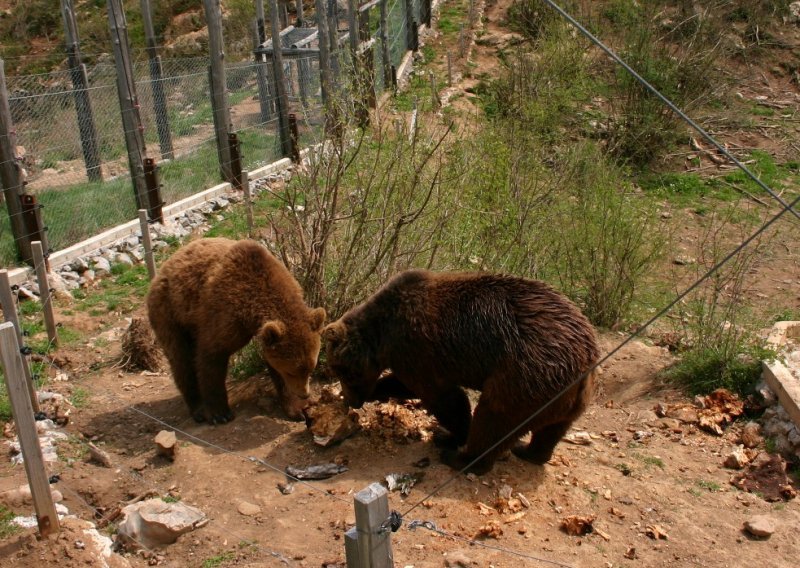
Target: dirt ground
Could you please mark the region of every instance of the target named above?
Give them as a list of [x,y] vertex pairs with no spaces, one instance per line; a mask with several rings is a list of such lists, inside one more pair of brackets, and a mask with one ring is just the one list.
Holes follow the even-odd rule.
[[[124,554],[132,566],[341,566],[344,561],[344,531],[354,523],[353,494],[392,473],[425,473],[407,497],[390,492],[390,508],[404,514],[404,526],[391,536],[395,566],[522,566],[796,566],[800,551],[800,504],[797,499],[772,503],[729,485],[733,472],[723,467],[724,457],[738,441],[743,422],[737,422],[718,437],[690,424],[656,416],[655,406],[692,402],[657,376],[674,359],[667,349],[635,340],[604,365],[595,402],[572,430],[588,433],[588,446],[562,441],[552,462],[539,468],[509,456],[484,477],[459,476],[433,496],[428,495],[454,476],[440,461],[426,433],[414,440],[389,427],[366,429],[332,448],[317,447],[303,424],[286,421],[263,375],[229,385],[236,420],[220,427],[193,423],[168,373],[130,373],[119,366],[121,336],[127,321],[72,315],[68,326],[88,333],[85,344],[58,352],[58,365],[70,378],[47,387],[63,394],[88,393],[85,402],[72,410],[65,432],[69,435],[49,473],[61,475],[56,486],[73,516],[103,524],[120,504],[148,494],[193,505],[208,515],[209,523],[160,551]],[[800,309],[800,250],[797,224],[787,224],[779,238],[764,254],[747,300],[766,309]],[[86,539],[70,520],[61,535],[41,542],[31,529],[0,541],[0,563],[28,568],[50,566],[73,568],[96,563],[77,543]],[[298,484],[286,495],[279,490],[285,466],[334,462],[346,464],[349,470],[328,480]],[[672,211],[670,222],[683,228],[680,241],[688,253],[696,245],[698,220],[690,211]],[[177,431],[180,442],[174,463],[156,456],[153,438],[162,429]],[[778,528],[770,539],[753,538],[741,528],[747,519],[760,514],[771,516]],[[570,537],[559,525],[569,515],[595,516],[593,533]],[[488,33],[507,33],[503,17],[511,0],[500,0],[484,13]],[[0,492],[25,482],[23,468],[0,460]],[[91,441],[110,455],[112,468],[86,461],[86,442]],[[627,337],[623,332],[604,333],[601,344],[607,353]],[[474,46],[473,59],[490,68],[495,65],[488,48]],[[447,535],[422,528],[408,529],[412,520],[430,521]],[[769,129],[749,140],[746,145],[770,146]],[[497,503],[509,491],[520,502],[527,499],[529,506]],[[693,267],[678,266],[677,282],[693,277]],[[422,410],[408,410],[424,425],[429,424]],[[752,84],[753,93],[769,85],[770,79]],[[483,546],[466,542],[478,535]],[[243,514],[241,503],[256,505]],[[468,78],[458,88],[474,85]],[[797,85],[783,86],[797,94]],[[468,104],[469,93],[458,102]],[[430,466],[418,466],[429,457]]]

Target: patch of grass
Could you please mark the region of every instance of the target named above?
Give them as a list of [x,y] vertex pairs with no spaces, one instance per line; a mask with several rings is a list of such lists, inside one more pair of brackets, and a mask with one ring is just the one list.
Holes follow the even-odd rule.
[[777,453],[778,449],[776,439],[772,437],[767,437],[764,442],[765,449],[769,454]]
[[628,464],[624,463],[618,463],[620,464],[616,464],[615,468],[619,470],[624,476],[630,476],[633,472],[633,470]]
[[105,278],[100,281],[99,289],[72,295],[78,300],[76,309],[87,312],[94,317],[100,316],[112,312],[129,313],[141,305],[141,300],[146,294],[149,287],[149,281],[146,266],[142,264],[131,266],[120,263],[112,265],[113,278]]
[[13,512],[1,505],[0,506],[0,540],[7,538],[15,534],[21,530],[21,527],[11,522],[16,515]]
[[743,346],[740,352],[732,355],[718,348],[712,347],[691,350],[684,353],[680,361],[665,371],[665,375],[668,379],[673,380],[686,387],[691,394],[705,394],[719,388],[725,388],[742,395],[751,394],[755,385],[761,378],[761,361],[767,358],[774,358],[774,352],[759,346]]
[[41,313],[42,307],[41,303],[37,300],[28,300],[19,303],[19,314],[24,317],[29,316],[33,316]]
[[647,467],[655,466],[662,469],[666,466],[661,458],[637,453],[634,453],[633,456],[640,461]]
[[166,495],[161,497],[161,500],[167,503],[175,503],[180,501],[181,499],[180,497],[171,495]]
[[699,480],[695,483],[699,488],[711,492],[718,492],[721,490],[721,486],[717,482],[703,480]]
[[90,397],[90,393],[85,389],[81,387],[75,387],[69,399],[72,405],[76,408],[82,408],[86,406]]
[[235,559],[235,555],[232,551],[227,551],[220,554],[211,557],[204,560],[202,564],[202,568],[215,568],[234,559]]

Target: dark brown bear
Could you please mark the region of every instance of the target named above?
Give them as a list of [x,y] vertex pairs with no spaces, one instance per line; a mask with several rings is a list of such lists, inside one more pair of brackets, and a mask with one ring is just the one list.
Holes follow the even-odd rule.
[[[521,435],[532,431],[531,444],[514,448],[518,456],[540,465],[550,459],[555,446],[585,408],[590,397],[599,352],[593,327],[570,301],[542,282],[507,276],[482,273],[436,273],[424,271],[407,271],[395,277],[373,296],[324,329],[323,335],[327,341],[327,362],[332,372],[340,378],[346,403],[357,408],[368,400],[383,400],[391,396],[419,399],[449,433],[435,440],[443,447],[442,461],[459,470],[488,451],[470,470],[476,473],[488,472],[497,458],[515,444]],[[574,382],[567,391],[511,437],[499,441]],[[464,387],[482,391],[473,415]],[[387,378],[378,378],[384,370],[392,370]]]
[[168,359],[174,379],[195,420],[225,423],[234,417],[229,407],[225,383],[230,356],[243,347],[256,335],[259,339],[263,355],[281,397],[284,408],[291,418],[302,419],[302,409],[309,394],[309,375],[316,366],[320,345],[320,333],[326,315],[322,308],[310,309],[304,303],[300,286],[284,266],[256,241],[236,241],[220,238],[208,238],[195,241],[181,248],[164,263],[157,277],[153,280],[147,300],[150,323]]

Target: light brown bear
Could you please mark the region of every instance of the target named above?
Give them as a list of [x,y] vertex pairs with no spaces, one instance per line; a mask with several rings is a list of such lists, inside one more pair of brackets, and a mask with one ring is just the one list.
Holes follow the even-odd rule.
[[259,243],[247,240],[237,241],[221,238],[204,238],[182,247],[165,262],[151,285],[147,300],[150,323],[168,359],[174,380],[195,420],[225,423],[233,419],[225,384],[230,356],[243,347],[254,337],[258,337],[264,358],[288,416],[294,419],[302,419],[302,410],[309,396],[309,377],[316,365],[320,348],[320,332],[324,324],[325,312],[323,308],[309,309],[304,302],[300,286],[285,267]]
[[[356,409],[368,400],[384,400],[389,397],[418,398],[448,433],[434,439],[443,448],[442,460],[458,470],[477,460],[469,469],[477,474],[490,470],[497,458],[515,444],[521,435],[532,432],[531,443],[514,448],[518,456],[538,464],[548,461],[557,443],[585,408],[590,397],[599,350],[592,325],[570,301],[542,282],[509,276],[483,273],[438,273],[414,270],[399,274],[365,302],[325,328],[323,335],[327,342],[327,365],[340,378],[345,401]],[[464,386],[482,391],[473,416]],[[378,379],[386,369],[392,372]]]

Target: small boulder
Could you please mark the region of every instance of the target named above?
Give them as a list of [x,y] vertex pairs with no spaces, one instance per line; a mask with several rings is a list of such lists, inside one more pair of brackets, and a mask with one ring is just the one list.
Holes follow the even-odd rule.
[[145,548],[149,549],[174,543],[181,535],[205,525],[207,521],[205,514],[200,510],[180,502],[167,503],[160,499],[156,498],[143,501],[122,508],[122,519],[118,527],[117,539],[125,547],[131,549]]
[[261,513],[261,508],[257,505],[244,501],[243,501],[238,504],[237,509],[239,513],[245,516],[255,516]]
[[763,442],[763,438],[761,435],[761,428],[759,424],[751,421],[744,426],[741,436],[741,440],[744,447],[749,448],[755,448]]
[[776,524],[773,519],[766,515],[757,515],[745,521],[744,528],[746,531],[754,536],[761,538],[769,538],[776,530]]
[[157,455],[164,457],[170,460],[174,460],[177,446],[177,439],[174,431],[161,430],[156,436],[154,440],[156,447]]

